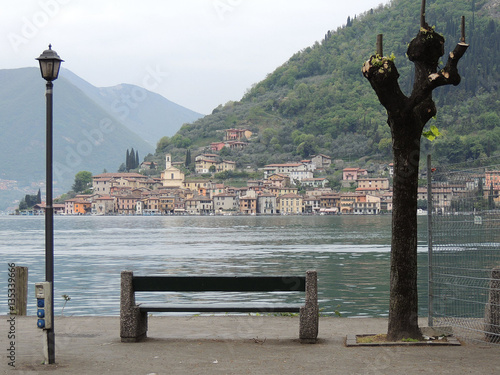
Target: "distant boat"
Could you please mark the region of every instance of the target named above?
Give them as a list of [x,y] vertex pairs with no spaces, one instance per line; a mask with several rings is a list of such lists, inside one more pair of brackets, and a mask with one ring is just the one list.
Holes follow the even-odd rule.
[[417,215],[420,216],[424,216],[428,214],[426,210],[421,209],[417,209]]

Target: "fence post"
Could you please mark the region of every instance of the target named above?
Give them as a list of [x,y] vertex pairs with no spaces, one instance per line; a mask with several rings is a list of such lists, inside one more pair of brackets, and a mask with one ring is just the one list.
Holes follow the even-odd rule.
[[14,268],[15,272],[15,300],[14,311],[11,310],[11,315],[25,316],[27,313],[27,306],[28,284],[28,267],[23,267],[17,266]]
[[486,341],[491,342],[500,342],[500,267],[496,267],[491,271],[491,276],[489,290],[489,297],[488,302],[486,306],[485,317],[485,331]]
[[433,270],[432,263],[433,259],[432,234],[432,212],[433,208],[432,201],[432,175],[431,160],[431,156],[429,153],[427,156],[427,219],[428,241],[428,326],[431,327],[433,326]]

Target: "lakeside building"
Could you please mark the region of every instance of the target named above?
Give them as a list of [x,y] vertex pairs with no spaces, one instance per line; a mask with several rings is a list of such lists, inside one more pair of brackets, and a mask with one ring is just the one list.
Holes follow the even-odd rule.
[[262,193],[257,196],[257,213],[264,215],[269,215],[276,214],[278,211],[277,204],[277,200],[275,195],[270,193]]
[[300,182],[303,187],[305,187],[320,188],[318,187],[324,188],[328,184],[328,180],[325,178],[305,178],[300,181]]
[[137,173],[103,173],[98,175],[93,176],[92,185],[93,193],[101,195],[109,195],[112,188],[121,187],[132,188],[143,187],[154,188],[155,185],[158,184],[158,180],[153,179],[144,175]]
[[369,172],[365,169],[357,168],[344,168],[343,171],[343,180],[346,181],[356,181],[362,176],[367,176]]
[[381,198],[377,196],[370,195],[361,195],[353,204],[353,214],[368,214],[372,215],[375,214],[379,214],[381,210]]
[[499,191],[500,193],[500,171],[496,170],[485,171],[485,181],[483,189],[489,196],[491,190],[493,190],[493,200],[496,202],[500,202]]
[[246,129],[226,129],[225,131],[225,135],[224,140],[227,141],[235,141],[248,140],[252,136],[252,132],[250,130]]
[[227,171],[234,171],[236,168],[236,163],[233,161],[224,160],[220,162],[216,160],[199,158],[195,162],[195,172],[198,174],[205,174],[213,172],[217,173]]
[[161,179],[163,187],[170,188],[182,188],[185,178],[184,173],[179,169],[172,165],[171,155],[167,153],[166,158],[166,166],[165,170],[161,174]]
[[86,195],[77,195],[75,198],[69,199],[64,202],[64,214],[69,215],[84,215],[90,213],[92,208],[92,196]]
[[221,193],[213,195],[213,200],[214,212],[219,214],[228,213],[234,213],[239,211],[239,197],[235,194],[224,193]]
[[92,200],[92,206],[91,210],[92,214],[101,215],[107,215],[115,213],[116,198],[108,195],[109,196],[99,196]]
[[225,147],[231,150],[236,150],[245,148],[248,144],[247,142],[237,141],[225,141],[223,142],[214,142],[210,144],[210,149],[213,151],[220,151]]
[[264,178],[266,179],[270,176],[276,174],[280,174],[288,176],[292,181],[295,180],[300,181],[303,179],[310,179],[314,176],[311,170],[309,170],[307,163],[301,163],[295,163],[273,164],[265,165],[263,169],[264,173]]
[[338,212],[340,207],[340,194],[332,194],[331,193],[327,194],[318,196],[320,209],[324,212]]
[[303,208],[302,212],[306,214],[310,214],[319,213],[321,208],[321,201],[319,197],[313,195],[311,196],[307,195],[303,197]]
[[311,158],[311,162],[316,166],[316,169],[326,169],[331,167],[332,161],[331,157],[323,154],[319,154]]
[[[432,205],[437,214],[439,212],[444,213],[450,209],[453,195],[452,187],[446,187],[442,186],[436,187],[433,186],[432,190],[433,198]],[[419,187],[417,195],[418,195],[418,200],[428,201],[427,187]]]
[[299,214],[303,212],[302,208],[303,204],[303,196],[296,194],[290,193],[288,194],[280,195],[277,199],[278,209],[281,214]]
[[389,179],[387,178],[358,178],[357,182],[358,186],[357,190],[366,190],[373,189],[373,191],[378,191],[382,192],[389,191],[390,187]]
[[137,207],[137,202],[141,200],[141,195],[136,192],[128,191],[128,192],[121,194],[115,196],[116,198],[117,213],[121,215],[132,215],[136,213]]
[[255,196],[247,195],[246,196],[240,197],[239,200],[239,207],[240,213],[247,215],[251,214],[252,215],[256,214],[257,212],[257,199]]
[[[36,204],[33,207],[33,214],[36,215],[43,215],[45,212],[46,208],[46,204],[47,203],[44,202]],[[58,215],[59,214],[64,214],[65,206],[64,204],[53,204],[53,208],[54,214]]]
[[290,186],[291,184],[290,176],[280,173],[276,173],[269,175],[266,180],[273,186],[282,188],[285,187]]

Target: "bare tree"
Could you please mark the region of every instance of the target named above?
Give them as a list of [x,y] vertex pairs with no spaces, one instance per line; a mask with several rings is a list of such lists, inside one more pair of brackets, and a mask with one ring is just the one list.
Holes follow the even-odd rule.
[[383,56],[381,35],[377,40],[377,54],[373,55],[363,66],[362,73],[368,79],[380,102],[387,109],[388,121],[391,131],[394,162],[393,200],[390,283],[390,296],[388,340],[398,340],[404,338],[422,338],[418,323],[417,260],[417,203],[418,173],[420,154],[420,141],[424,126],[437,112],[432,93],[435,88],[445,85],[458,85],[461,79],[456,65],[469,46],[465,43],[464,18],[462,16],[462,36],[454,51],[450,53],[446,66],[438,71],[438,60],[444,53],[444,38],[425,22],[425,0],[422,0],[420,30],[409,46],[407,52],[408,57],[415,65],[414,89],[409,97],[403,94],[398,83],[399,74],[392,58]]

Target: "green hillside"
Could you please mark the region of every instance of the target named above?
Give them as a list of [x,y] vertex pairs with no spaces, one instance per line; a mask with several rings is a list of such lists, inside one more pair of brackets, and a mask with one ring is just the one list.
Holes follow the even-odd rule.
[[[159,141],[157,153],[169,151],[182,160],[186,148],[202,148],[212,142],[222,140],[222,130],[232,127],[245,128],[253,131],[255,135],[244,152],[231,151],[230,156],[240,167],[248,164],[259,167],[269,163],[296,160],[318,153],[325,153],[336,159],[351,160],[364,157],[379,160],[391,160],[391,138],[385,111],[361,72],[362,64],[375,52],[376,34],[384,34],[384,55],[395,54],[402,90],[409,94],[412,86],[413,65],[405,55],[408,43],[419,31],[420,0],[394,0],[389,4],[349,18],[344,27],[327,32],[319,42],[298,52],[263,80],[250,89],[240,101],[231,102],[217,108],[209,115],[191,124],[184,125],[174,137]],[[498,16],[500,8],[498,0],[427,0],[426,21],[446,38],[443,66],[460,37],[460,16],[466,16],[466,40],[471,46],[458,65],[463,80],[459,86],[438,88],[434,93],[439,115],[427,125],[436,125],[443,135],[433,142],[423,141],[423,151],[432,151],[436,158],[443,162],[454,162],[488,156],[500,150],[500,127],[498,86],[500,82],[500,26]]]

